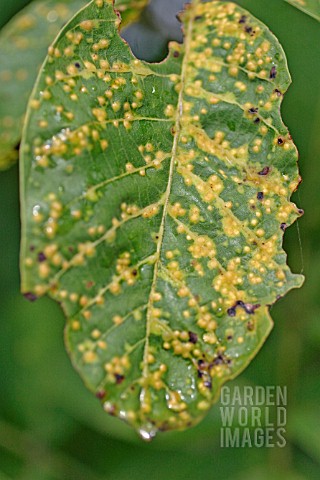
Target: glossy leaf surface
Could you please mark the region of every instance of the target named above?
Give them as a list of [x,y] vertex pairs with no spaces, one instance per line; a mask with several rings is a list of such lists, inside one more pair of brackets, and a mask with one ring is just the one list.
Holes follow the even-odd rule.
[[280,116],[280,105],[290,80],[284,53],[277,40],[262,23],[233,3],[193,1],[182,16],[185,37],[184,44],[171,43],[169,57],[162,64],[149,64],[136,59],[118,34],[119,21],[110,1],[96,0],[78,14],[60,34],[46,62],[30,104],[22,148],[22,290],[31,301],[46,293],[60,302],[67,318],[66,340],[73,363],[87,385],[101,400],[106,411],[125,420],[149,440],[158,430],[183,429],[199,421],[217,398],[222,384],[240,373],[257,353],[272,327],[269,306],[290,289],[301,285],[303,278],[290,272],[282,246],[283,232],[301,212],[288,199],[299,183],[296,149]]
[[[31,3],[20,13],[13,18],[0,34],[0,170],[10,167],[18,157],[18,148],[21,137],[21,132],[28,99],[30,95],[40,67],[45,57],[48,48],[61,28],[76,12],[87,4],[89,0],[39,0]],[[121,11],[123,27],[136,19],[149,0],[118,0],[115,6]]]

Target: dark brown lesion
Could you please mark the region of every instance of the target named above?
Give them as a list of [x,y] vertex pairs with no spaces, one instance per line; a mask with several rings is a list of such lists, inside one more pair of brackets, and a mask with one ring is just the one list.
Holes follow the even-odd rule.
[[38,298],[39,297],[31,292],[27,292],[22,295],[29,301],[33,302],[37,300]]
[[273,66],[270,71],[269,78],[271,79],[275,79],[277,75],[277,71],[276,66]]
[[259,200],[263,200],[264,196],[264,193],[261,191],[260,190],[257,194],[257,199]]
[[124,375],[123,375],[116,373],[114,374],[115,380],[117,385],[120,385],[124,380],[125,379]]
[[268,166],[264,166],[262,170],[258,172],[258,175],[263,176],[264,176],[268,175],[270,171],[270,167]]
[[196,344],[198,341],[198,335],[196,333],[189,331],[188,333],[189,337],[189,341],[194,344]]
[[97,396],[95,397],[101,400],[103,400],[106,396],[107,392],[104,390],[98,390],[95,395]]
[[198,378],[202,380],[204,386],[210,390],[212,389],[212,378],[213,376],[212,371],[215,367],[224,366],[229,367],[233,361],[226,354],[219,349],[210,361],[204,358],[198,359],[196,363]]
[[47,258],[45,254],[43,252],[39,252],[38,255],[38,262],[40,263],[44,262]]
[[246,313],[250,315],[255,313],[256,309],[257,309],[262,305],[258,304],[254,304],[246,303],[240,300],[238,301],[237,301],[233,307],[230,307],[227,311],[227,312],[230,317],[234,317],[236,315],[236,311],[238,307],[243,308]]
[[244,27],[244,31],[250,35],[250,36],[254,36],[256,32],[255,31],[251,25],[247,24],[247,19],[248,19],[246,15],[242,15],[240,18],[238,23],[243,25]]

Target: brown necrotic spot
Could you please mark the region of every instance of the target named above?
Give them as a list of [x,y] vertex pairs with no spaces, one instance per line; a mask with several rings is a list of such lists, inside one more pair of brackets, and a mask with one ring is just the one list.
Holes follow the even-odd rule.
[[199,359],[197,363],[198,365],[199,370],[201,370],[203,365],[205,364],[205,361],[203,359]]
[[115,376],[116,384],[118,384],[118,385],[122,383],[124,381],[125,377],[122,375],[116,373],[114,376]]
[[236,314],[236,307],[231,307],[227,310],[227,314],[231,317],[234,317]]
[[231,360],[227,358],[224,354],[220,353],[213,359],[213,365],[215,365],[230,364],[231,362]]
[[211,368],[212,370],[213,364],[209,363],[206,361],[202,359],[200,359],[197,361],[198,375],[200,377],[202,377],[204,373],[208,373],[208,372]]
[[240,306],[244,309],[246,313],[250,314],[254,314],[256,309],[258,309],[260,306],[260,304],[256,304],[244,303],[242,301]]
[[259,172],[258,173],[259,175],[264,176],[268,175],[268,174],[270,171],[270,167],[266,166]]
[[24,294],[24,297],[29,301],[33,302],[37,300],[39,298],[36,295],[31,292],[28,292]]
[[202,379],[203,380],[203,384],[206,388],[211,389],[212,387],[212,379],[210,374],[210,370],[212,369],[214,365],[213,363],[209,363],[203,359],[199,359],[197,363],[198,377]]
[[95,395],[96,395],[96,398],[101,399],[103,399],[106,395],[106,391],[104,390],[101,390],[97,391]]
[[257,194],[257,198],[258,200],[262,200],[264,197],[264,193],[262,192],[258,192]]
[[256,309],[260,307],[260,304],[254,304],[246,303],[242,301],[238,300],[235,305],[227,310],[228,315],[232,317],[234,317],[236,314],[236,310],[238,307],[243,308],[246,313],[249,314],[254,314]]
[[277,142],[278,145],[281,146],[285,143],[284,139],[282,137],[278,137]]
[[280,227],[282,231],[285,231],[287,227],[287,224],[285,223],[281,223]]
[[270,76],[269,74],[270,79],[275,79],[277,75],[277,71],[275,66],[273,66],[270,71]]
[[198,335],[196,333],[189,331],[188,333],[189,337],[189,341],[194,344],[196,344],[198,340]]
[[38,255],[38,260],[40,263],[45,261],[47,259],[46,255],[42,252],[39,252]]
[[240,24],[244,24],[245,23],[247,18],[246,15],[242,15],[239,21]]

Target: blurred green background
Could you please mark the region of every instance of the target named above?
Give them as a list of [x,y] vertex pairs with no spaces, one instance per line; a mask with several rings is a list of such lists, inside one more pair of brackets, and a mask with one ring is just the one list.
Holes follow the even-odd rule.
[[[320,24],[280,0],[241,0],[237,2],[267,24],[280,40],[287,54],[293,83],[283,103],[283,116],[300,151],[300,167],[303,183],[293,200],[306,211],[304,217],[286,232],[285,243],[290,265],[295,272],[305,271],[306,282],[303,288],[290,293],[272,308],[275,327],[265,346],[247,370],[232,385],[286,385],[288,389],[286,448],[221,448],[219,437],[221,422],[218,404],[201,424],[187,432],[161,435],[151,444],[145,444],[125,425],[103,413],[98,401],[86,390],[64,351],[63,338],[64,319],[59,306],[45,298],[31,305],[19,293],[19,227],[18,168],[0,174],[0,366],[0,479],[37,480],[92,480],[179,479],[192,478],[206,480],[212,479],[255,480],[274,479],[295,480],[320,478],[320,385],[318,381],[320,333],[320,250],[318,246],[320,241],[320,90]],[[153,60],[164,54],[167,37],[180,36],[174,16],[183,1],[154,0],[150,9],[138,26],[132,27],[126,34],[135,52],[144,59]],[[27,0],[0,0],[0,24],[4,25],[14,13],[27,4]]]

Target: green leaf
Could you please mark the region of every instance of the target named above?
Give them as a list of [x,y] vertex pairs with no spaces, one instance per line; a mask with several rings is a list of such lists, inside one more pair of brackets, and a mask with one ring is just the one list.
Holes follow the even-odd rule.
[[82,7],[88,2],[84,0],[73,0],[67,1],[46,0],[33,2],[12,19],[1,32],[0,39],[0,158],[0,170],[8,168],[17,160],[22,127],[28,99],[32,90],[40,66],[44,59],[49,45],[54,39],[65,22]]
[[[296,149],[280,116],[281,100],[290,83],[285,55],[277,40],[263,24],[233,3],[192,1],[182,17],[185,34],[184,45],[171,42],[169,57],[160,64],[150,64],[136,59],[117,31],[119,24],[110,0],[93,2],[76,16],[60,33],[41,72],[29,107],[21,158],[22,224],[22,290],[31,300],[46,293],[60,302],[67,318],[66,340],[72,361],[87,385],[102,401],[106,411],[125,420],[149,440],[158,430],[183,429],[199,421],[217,398],[222,384],[240,373],[257,353],[272,328],[269,306],[290,289],[301,286],[304,277],[290,273],[282,246],[283,232],[301,212],[288,199],[299,183]],[[67,58],[62,52],[73,52]]]
[[120,12],[122,21],[121,26],[122,28],[126,26],[130,23],[138,19],[142,11],[147,5],[149,2],[149,0],[115,0],[115,8]]
[[320,21],[320,0],[286,0],[287,2],[296,7],[307,14]]
[[[45,57],[48,47],[65,23],[81,8],[87,4],[89,0],[39,0],[31,3],[10,21],[0,34],[0,171],[8,168],[18,159],[18,148],[21,137],[21,132],[28,99],[37,76],[39,68]],[[117,0],[116,5],[121,13],[124,26],[135,20],[149,0]]]

